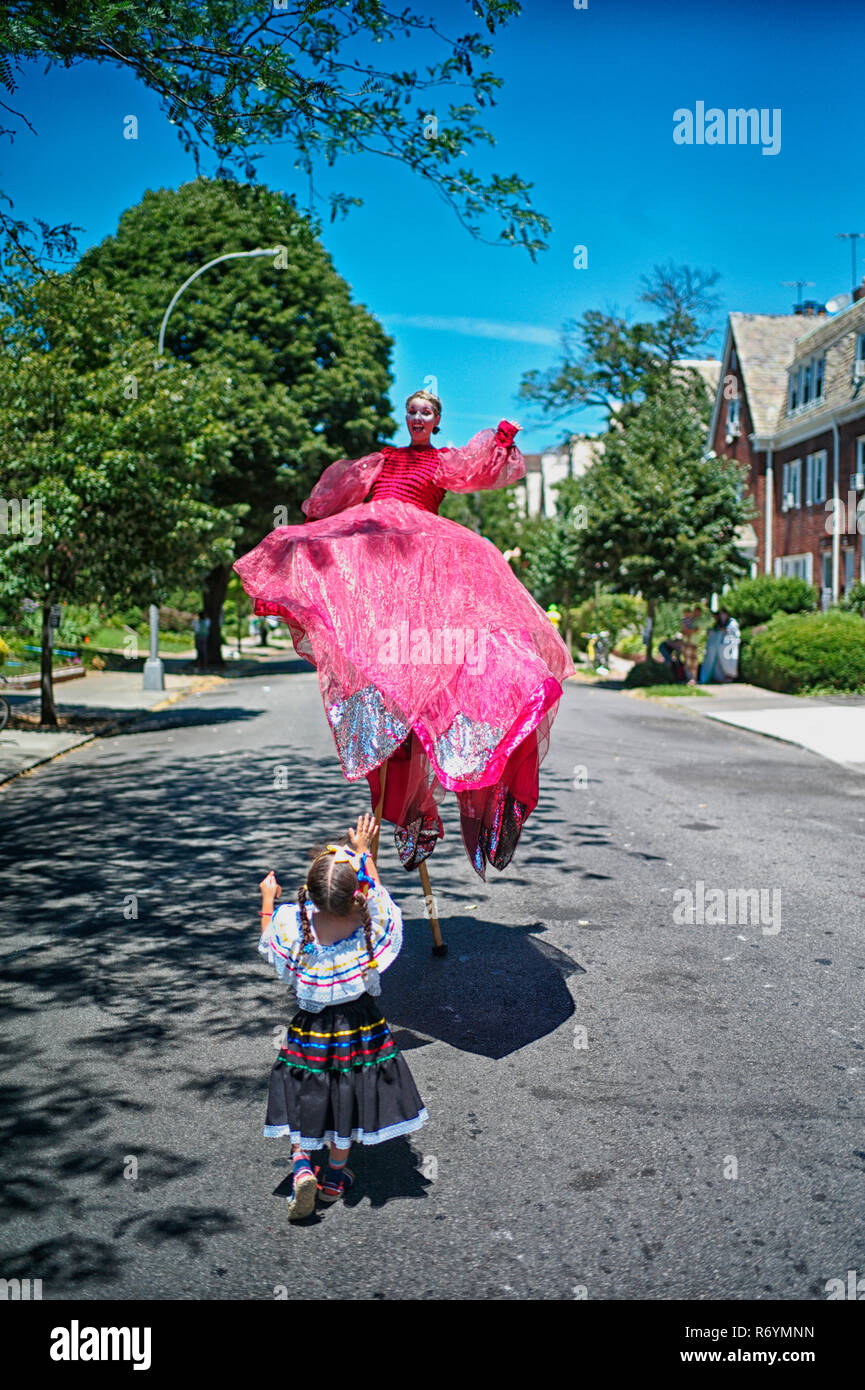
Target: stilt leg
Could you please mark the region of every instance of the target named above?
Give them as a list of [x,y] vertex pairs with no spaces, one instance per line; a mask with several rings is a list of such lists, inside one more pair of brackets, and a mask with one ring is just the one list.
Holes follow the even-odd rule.
[[419,866],[419,872],[432,932],[433,940],[432,953],[437,956],[444,956],[447,952],[447,945],[443,942],[434,900],[432,895],[429,874],[427,864],[424,860]]
[[377,860],[379,844],[381,819],[383,810],[389,760],[385,760],[380,769],[380,796],[374,813],[375,825],[371,850],[373,860],[377,865]]

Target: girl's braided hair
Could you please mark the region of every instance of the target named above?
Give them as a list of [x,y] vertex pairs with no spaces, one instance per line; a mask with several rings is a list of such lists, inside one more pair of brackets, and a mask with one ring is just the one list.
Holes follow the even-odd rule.
[[356,872],[352,865],[345,861],[337,863],[334,855],[321,847],[313,851],[314,858],[305,883],[298,891],[297,899],[304,947],[314,945],[307,909],[307,898],[311,899],[316,908],[339,917],[348,916],[355,910],[360,914],[369,959],[374,964],[372,937],[372,922],[365,894],[360,891]]

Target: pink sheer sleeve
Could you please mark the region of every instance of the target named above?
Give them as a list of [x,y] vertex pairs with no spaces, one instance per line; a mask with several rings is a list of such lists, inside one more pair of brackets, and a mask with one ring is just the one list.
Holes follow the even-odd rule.
[[454,492],[465,492],[503,488],[523,478],[526,473],[525,459],[513,442],[517,427],[503,420],[496,430],[486,429],[478,433],[464,447],[440,450],[437,470],[432,481],[438,486]]
[[363,502],[380,472],[384,462],[384,454],[377,452],[355,460],[344,459],[338,460],[328,466],[308,497],[300,506],[308,520],[316,520],[333,515]]

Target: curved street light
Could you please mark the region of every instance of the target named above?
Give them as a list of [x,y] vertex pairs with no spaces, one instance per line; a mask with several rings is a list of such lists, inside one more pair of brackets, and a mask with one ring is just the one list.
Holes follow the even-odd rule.
[[[160,357],[164,356],[164,340],[169,317],[183,293],[200,275],[217,264],[231,259],[278,255],[283,247],[257,248],[250,251],[226,253],[215,258],[200,267],[184,281],[171,300],[164,314],[160,329],[158,344],[158,352]],[[164,666],[158,655],[159,615],[158,605],[151,603],[149,612],[150,640],[150,652],[144,666],[142,690],[164,690]]]
[[178,301],[186,289],[202,274],[213,266],[229,259],[279,254],[283,247],[258,249],[250,251],[227,253],[215,258],[199,268],[184,282],[174,295],[165,312],[160,329],[158,348],[159,356],[164,355],[164,341],[166,328],[170,315]]

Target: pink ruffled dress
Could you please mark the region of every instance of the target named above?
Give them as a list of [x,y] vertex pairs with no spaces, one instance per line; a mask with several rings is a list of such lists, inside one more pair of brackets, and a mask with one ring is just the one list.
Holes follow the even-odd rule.
[[437,808],[448,788],[457,794],[465,852],[482,878],[488,862],[502,870],[512,857],[525,821],[538,802],[538,773],[565,680],[575,669],[563,641],[493,544],[436,512],[447,490],[463,492],[506,487],[525,476],[525,461],[513,442],[515,427],[505,422],[480,432],[463,448],[384,447],[372,455],[330,464],[302,507],[308,523],[276,528],[234,565],[258,615],[280,615],[290,629],[297,652],[317,669],[325,709],[346,779],[368,778],[373,808],[379,800],[381,765],[389,759],[382,818],[395,825],[395,841],[404,867],[413,868],[430,854],[444,831]]

